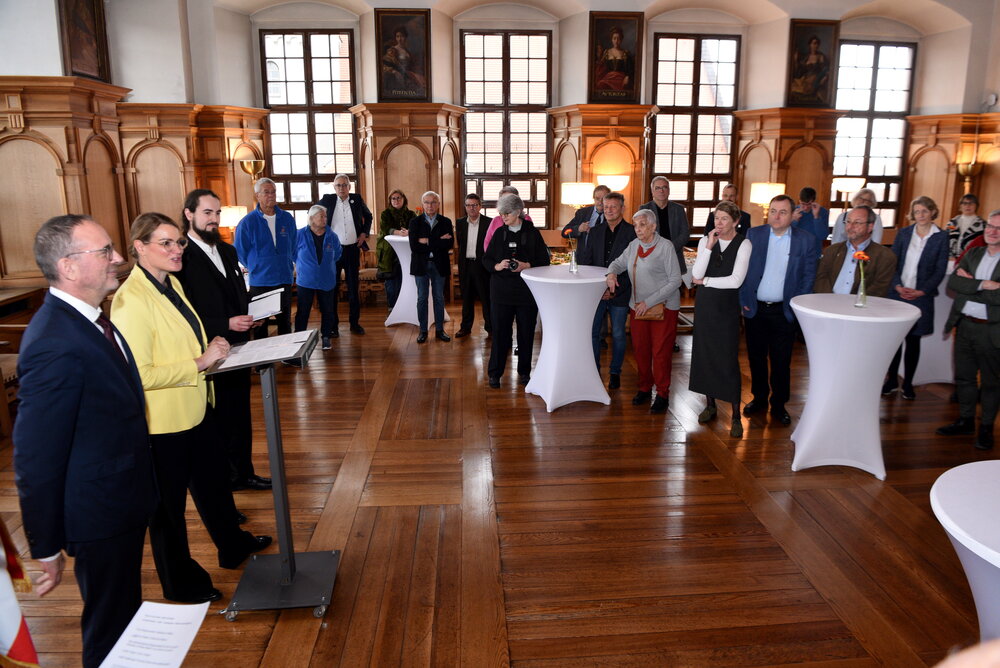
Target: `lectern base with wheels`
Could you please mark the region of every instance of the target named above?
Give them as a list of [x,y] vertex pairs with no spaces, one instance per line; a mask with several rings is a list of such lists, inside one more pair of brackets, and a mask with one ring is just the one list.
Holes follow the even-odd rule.
[[312,607],[315,617],[323,616],[330,602],[340,559],[340,550],[294,553],[275,377],[275,364],[282,362],[304,368],[317,344],[318,334],[316,330],[248,342],[232,349],[229,358],[212,373],[216,373],[253,366],[260,372],[268,450],[280,553],[275,555],[252,555],[229,604],[221,613],[230,621],[235,621],[241,611]]

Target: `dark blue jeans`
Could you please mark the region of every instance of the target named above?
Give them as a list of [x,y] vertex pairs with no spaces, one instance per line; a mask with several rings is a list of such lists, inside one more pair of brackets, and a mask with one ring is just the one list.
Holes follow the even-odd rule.
[[626,325],[629,309],[627,305],[620,306],[612,305],[610,300],[601,300],[598,305],[592,327],[592,341],[595,359],[599,372],[600,370],[600,349],[601,330],[606,312],[611,315],[611,333],[612,337],[610,373],[615,374],[621,374],[626,348]]
[[327,291],[297,286],[297,311],[295,321],[295,331],[303,331],[308,328],[308,322],[313,302],[315,296],[321,315],[321,324],[320,333],[322,338],[330,338],[335,328],[336,310],[336,288]]
[[444,308],[444,277],[440,275],[436,267],[432,262],[428,262],[425,276],[415,276],[417,291],[417,312],[420,332],[425,334],[428,330],[428,288],[433,289],[433,303],[436,332],[443,332],[445,323]]

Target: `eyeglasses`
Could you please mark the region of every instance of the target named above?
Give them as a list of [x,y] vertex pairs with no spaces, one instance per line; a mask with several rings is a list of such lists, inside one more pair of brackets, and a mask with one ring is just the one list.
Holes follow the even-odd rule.
[[103,253],[108,262],[112,261],[115,250],[112,244],[109,244],[101,248],[81,251],[75,251],[67,254],[65,257],[69,257],[78,254],[88,254]]
[[142,242],[147,245],[158,245],[166,251],[171,251],[175,246],[183,250],[188,244],[188,240],[185,238],[181,238],[176,240],[169,239],[153,242]]
[[1000,226],[998,226],[992,225],[988,223],[984,226],[987,230],[1000,231]]

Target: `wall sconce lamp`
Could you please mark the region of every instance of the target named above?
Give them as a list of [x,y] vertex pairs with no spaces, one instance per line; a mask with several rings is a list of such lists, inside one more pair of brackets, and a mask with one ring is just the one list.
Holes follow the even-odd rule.
[[785,192],[786,183],[766,182],[757,182],[751,184],[750,194],[749,198],[752,203],[759,205],[762,209],[764,222],[766,222],[768,214],[768,206],[773,198]]

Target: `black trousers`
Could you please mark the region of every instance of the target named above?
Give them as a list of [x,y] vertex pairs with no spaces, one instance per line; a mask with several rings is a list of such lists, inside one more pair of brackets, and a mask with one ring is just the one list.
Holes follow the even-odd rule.
[[214,384],[216,403],[214,412],[225,451],[228,457],[231,481],[243,480],[255,474],[252,460],[251,389],[251,370],[246,368],[214,375],[211,380]]
[[189,490],[208,533],[218,550],[220,562],[235,560],[249,555],[255,542],[253,535],[240,529],[237,523],[237,513],[230,487],[227,463],[210,407],[204,420],[198,425],[187,431],[150,436],[154,465],[160,493],[160,502],[150,523],[150,539],[154,560],[165,598],[173,600],[188,600],[205,595],[212,587],[210,575],[190,556],[185,513],[187,494]]
[[997,325],[975,322],[963,317],[958,323],[954,348],[954,360],[956,389],[961,417],[967,419],[975,419],[977,400],[981,403],[981,426],[993,426],[1000,404],[1000,349],[993,345],[989,329]]
[[[769,305],[759,301],[755,317],[744,319],[747,350],[751,376],[751,388],[754,401],[764,402],[769,399],[771,410],[782,410],[790,396],[790,367],[795,334],[795,324],[786,319],[781,302]],[[767,365],[770,358],[770,371]]]
[[489,378],[500,378],[506,369],[507,360],[512,344],[512,326],[516,318],[517,324],[517,337],[518,353],[517,372],[521,375],[530,375],[532,359],[534,336],[538,312],[537,305],[533,302],[518,305],[500,304],[494,301],[491,305],[493,331],[491,352],[488,368]]
[[490,275],[480,260],[461,258],[464,264],[462,268],[460,285],[462,294],[462,318],[460,328],[464,330],[471,330],[474,321],[476,297],[480,298],[484,325],[488,332],[492,331],[489,291],[489,285]]
[[67,544],[66,552],[75,559],[74,571],[84,603],[81,621],[84,668],[97,668],[111,650],[142,603],[141,570],[146,529],[144,526],[108,539]]
[[268,329],[272,319],[276,322],[278,335],[292,333],[291,324],[291,303],[292,285],[288,284],[283,285],[269,286],[250,286],[249,291],[251,298],[279,288],[284,288],[280,298],[280,303],[281,313],[264,321],[262,325],[254,329],[254,339],[260,339],[268,337]]
[[[343,270],[349,306],[349,323],[351,327],[359,325],[360,311],[359,282],[360,256],[360,248],[355,244],[344,244],[341,257],[337,264],[337,276]],[[335,330],[339,325],[339,314],[335,309],[333,324]]]

